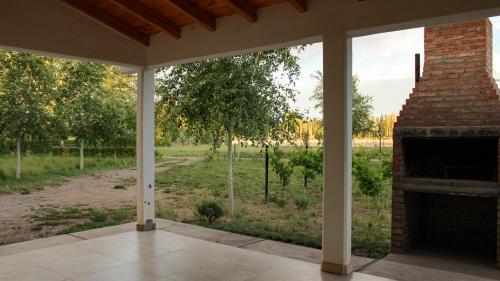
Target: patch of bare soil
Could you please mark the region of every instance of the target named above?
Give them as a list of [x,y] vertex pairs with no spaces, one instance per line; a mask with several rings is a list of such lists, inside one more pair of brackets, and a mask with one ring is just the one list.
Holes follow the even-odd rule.
[[[41,209],[49,207],[63,208],[68,207],[79,207],[99,209],[105,208],[116,209],[136,203],[136,185],[132,184],[125,189],[114,189],[116,185],[132,182],[136,175],[136,169],[122,169],[109,171],[92,175],[69,177],[65,182],[58,186],[47,186],[42,190],[33,192],[25,195],[19,194],[6,195],[0,196],[0,245],[29,240],[53,235],[61,230],[64,226],[45,227],[41,230],[36,228],[40,222],[33,219]],[[165,171],[174,165],[187,165],[203,159],[195,157],[180,157],[178,158],[169,158],[167,162],[156,165],[156,173]]]

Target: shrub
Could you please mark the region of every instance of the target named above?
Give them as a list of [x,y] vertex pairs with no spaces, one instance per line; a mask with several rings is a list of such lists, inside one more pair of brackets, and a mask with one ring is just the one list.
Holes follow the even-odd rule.
[[106,212],[102,211],[95,211],[91,214],[90,219],[93,222],[106,222],[108,219],[108,214]]
[[7,177],[5,173],[1,168],[0,170],[0,180],[6,180]]
[[120,184],[119,185],[115,185],[114,188],[115,189],[125,190],[126,188],[124,185]]
[[170,193],[173,191],[171,189],[167,187],[168,188],[164,188],[162,192],[165,193]]
[[384,180],[383,171],[368,161],[365,161],[358,164],[355,175],[359,183],[359,187],[361,192],[365,195],[372,197],[377,197],[382,193],[383,189],[383,178]]
[[219,217],[223,216],[224,212],[222,207],[218,202],[210,200],[205,200],[203,201],[197,205],[197,211],[200,216],[201,217],[207,220],[208,223],[211,224],[215,222]]
[[302,197],[298,197],[294,199],[294,202],[297,208],[300,209],[307,209],[307,208],[309,204],[309,199],[307,197],[303,196]]
[[290,160],[290,166],[294,167],[298,166],[303,167],[304,186],[307,190],[308,184],[308,180],[313,180],[318,174],[322,174],[323,170],[323,151],[321,150],[307,149],[298,149],[291,155]]
[[277,198],[276,201],[277,206],[281,208],[285,207],[286,203],[287,205],[287,200],[283,198]]
[[280,150],[278,146],[274,146],[273,153],[271,157],[271,165],[274,172],[279,176],[282,187],[281,193],[283,194],[286,186],[290,184],[292,173],[293,175],[293,168],[289,163],[282,160],[282,158],[284,155],[283,151]]

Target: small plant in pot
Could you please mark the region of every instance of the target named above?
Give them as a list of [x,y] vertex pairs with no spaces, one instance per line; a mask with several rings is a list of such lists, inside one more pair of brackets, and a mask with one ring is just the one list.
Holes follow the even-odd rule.
[[217,202],[213,200],[203,200],[202,202],[197,205],[197,211],[200,217],[206,220],[209,224],[213,224],[216,220],[224,215],[224,211],[221,205]]

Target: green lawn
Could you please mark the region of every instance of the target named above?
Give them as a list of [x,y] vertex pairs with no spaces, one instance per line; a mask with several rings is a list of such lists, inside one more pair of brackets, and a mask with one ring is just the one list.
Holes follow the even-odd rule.
[[[208,225],[196,215],[196,204],[205,199],[214,199],[221,202],[227,210],[227,175],[226,149],[221,147],[218,160],[205,160],[186,166],[178,166],[172,165],[171,169],[158,175],[156,185],[161,192],[157,199],[157,216],[244,234],[320,248],[321,244],[322,204],[322,176],[311,181],[307,190],[303,189],[303,180],[300,169],[296,168],[291,184],[287,187],[282,196],[280,183],[276,174],[270,169],[270,189],[271,197],[284,198],[284,207],[274,201],[264,205],[264,175],[263,150],[258,147],[239,147],[242,159],[234,161],[234,179],[236,203],[236,218],[223,217],[214,224]],[[373,200],[361,194],[354,179],[353,196],[353,253],[357,255],[378,258],[389,253],[390,237],[391,183],[386,179],[383,195],[379,201],[380,212],[377,212]],[[23,158],[22,180],[17,181],[14,174],[15,158],[11,156],[0,156],[0,169],[6,176],[0,178],[0,194],[15,192],[29,192],[63,180],[68,176],[81,175],[78,157],[70,156],[30,155]],[[120,210],[107,210],[108,219],[104,220],[94,214],[103,210],[87,210],[77,214],[67,211],[48,210],[41,220],[51,224],[68,221],[70,228],[61,231],[65,233],[86,229],[96,228],[132,220],[135,212],[133,206]],[[110,169],[134,167],[135,158],[123,158],[116,161],[108,157],[87,157],[85,174]],[[208,145],[190,146],[177,145],[170,147],[161,147],[156,149],[164,159],[157,161],[166,161],[168,157],[196,156],[201,157],[211,153]],[[301,200],[305,197],[308,201],[307,209],[299,209],[294,202]],[[54,211],[62,216],[53,220]],[[289,152],[292,148],[284,148],[285,152]],[[123,182],[124,186],[132,184]]]
[[79,157],[66,155],[56,156],[45,154],[47,155],[31,155],[22,157],[22,172],[20,181],[15,178],[15,167],[16,159],[12,156],[0,156],[0,194],[5,194],[13,192],[29,192],[41,188],[45,185],[57,184],[58,182],[63,181],[65,177],[83,174],[91,174],[100,171],[114,169],[133,167],[135,164],[135,158],[131,157],[125,158],[120,158],[116,161],[111,157],[85,157],[85,171],[81,172],[79,168]]
[[[162,157],[192,157],[190,156],[198,157],[202,157],[211,156],[212,154],[210,146],[205,144],[195,145],[180,145],[173,145],[169,147],[157,147],[156,151],[161,154]],[[265,149],[259,146],[245,145],[241,146],[236,144],[236,151],[235,155],[239,154],[241,158],[260,158],[264,156]],[[224,145],[217,149],[219,159],[220,158],[225,158],[227,155],[227,147],[228,146]],[[286,146],[281,148],[285,151],[285,153],[291,150],[291,147]],[[269,148],[269,152],[273,149]]]
[[[170,170],[161,174],[157,178],[157,187],[163,191],[158,204],[157,216],[244,234],[320,248],[321,244],[322,202],[322,178],[318,177],[310,182],[309,190],[304,190],[302,177],[299,169],[296,169],[291,183],[284,192],[285,206],[281,207],[275,203],[263,204],[263,192],[264,164],[262,160],[252,159],[238,160],[234,162],[234,179],[236,203],[236,214],[234,220],[226,217],[219,220],[214,224],[208,225],[198,217],[195,211],[197,203],[205,199],[214,199],[220,202],[227,208],[227,198],[226,159],[207,160],[187,166],[175,166]],[[376,258],[382,257],[389,252],[390,230],[390,183],[386,181],[384,193],[379,203],[381,207],[380,213],[376,212],[374,202],[360,193],[355,182],[353,194],[353,254]],[[270,170],[270,193],[281,198],[281,188],[278,177]],[[309,201],[308,207],[304,210],[299,209],[294,202],[305,196]]]

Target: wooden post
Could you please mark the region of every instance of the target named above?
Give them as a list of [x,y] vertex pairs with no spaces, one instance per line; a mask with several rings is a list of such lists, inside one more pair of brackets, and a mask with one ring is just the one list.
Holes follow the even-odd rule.
[[268,196],[269,192],[268,188],[269,182],[269,160],[268,145],[266,145],[265,148],[265,204],[269,203],[268,202]]
[[421,66],[420,65],[421,61],[420,58],[420,54],[416,53],[418,54],[415,54],[415,83],[417,83],[419,82],[421,77],[420,74],[420,70]]
[[21,177],[21,142],[20,138],[18,138],[16,144],[16,179],[20,179]]

